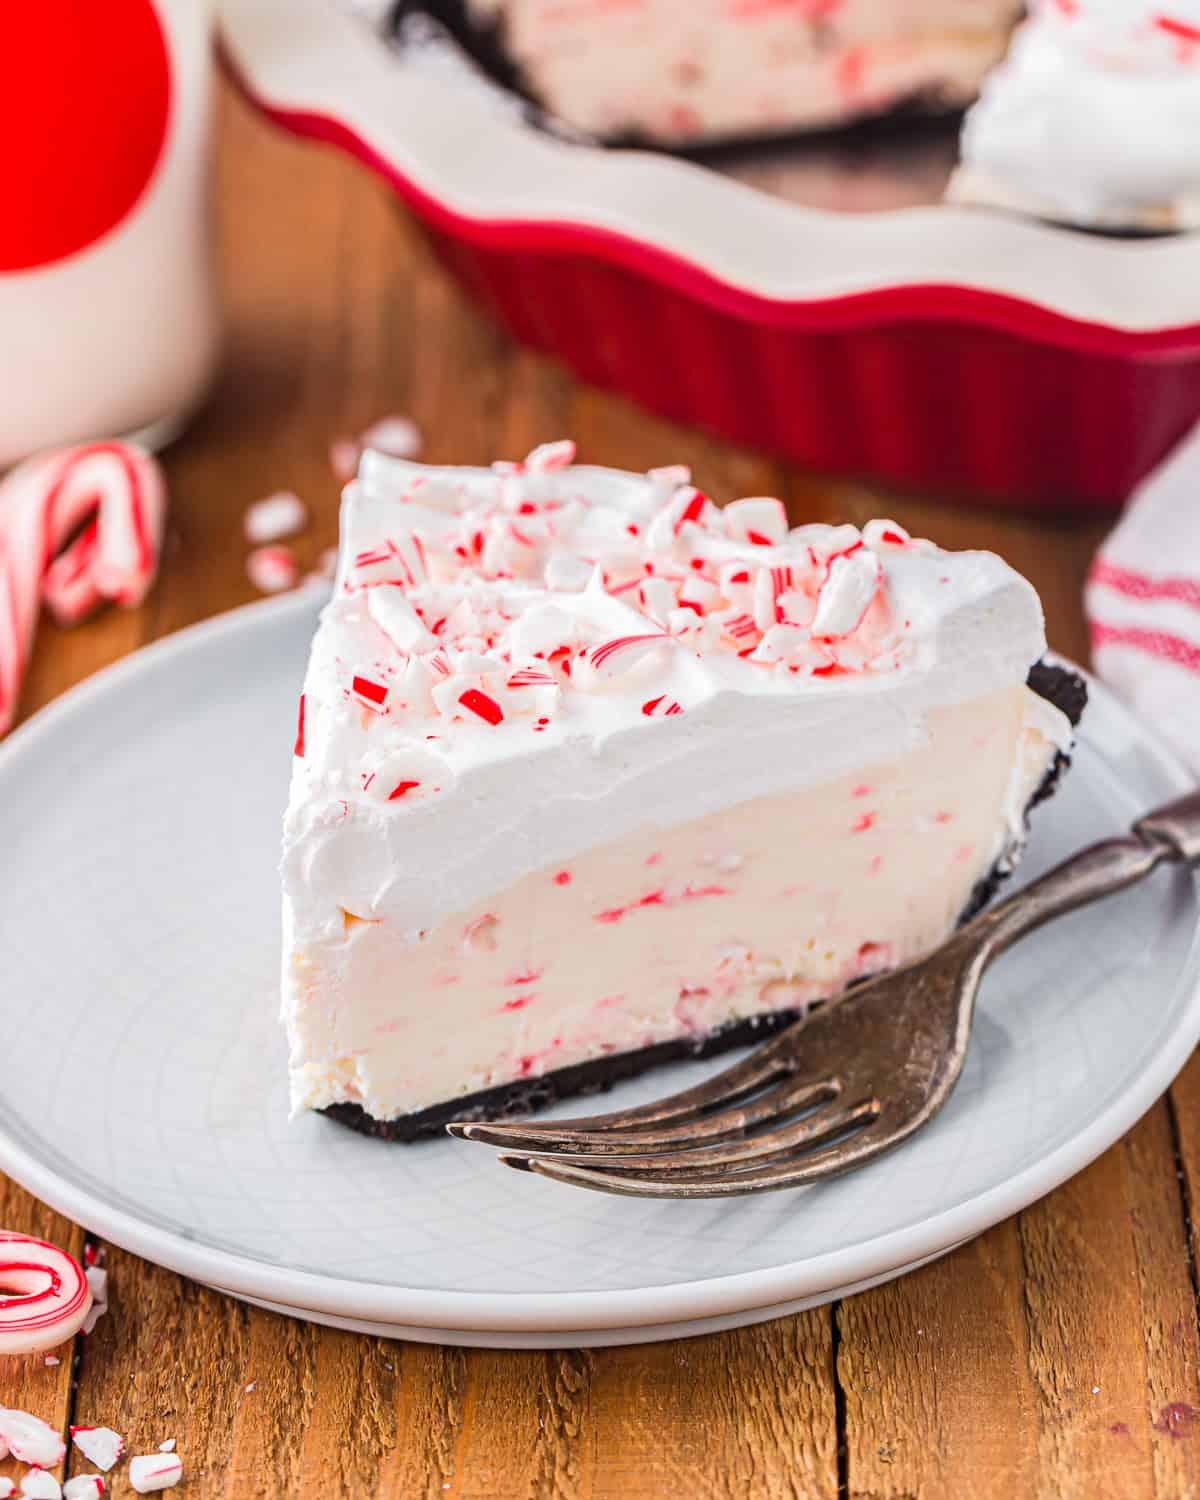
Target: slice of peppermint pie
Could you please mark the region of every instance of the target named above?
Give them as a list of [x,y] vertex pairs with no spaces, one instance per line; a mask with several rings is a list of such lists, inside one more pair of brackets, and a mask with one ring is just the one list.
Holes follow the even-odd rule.
[[284,843],[283,1015],[289,1035],[292,1100],[379,1135],[410,1140],[452,1119],[509,1114],[627,1076],[658,1062],[752,1040],[862,976],[902,963],[940,943],[1017,859],[1028,811],[1063,766],[1084,694],[1078,677],[1045,665],[1042,613],[1032,586],[990,553],[945,553],[891,522],[789,529],[779,500],[753,497],[718,508],[677,467],[639,475],[573,465],[573,445],[561,442],[492,469],[428,468],[368,453],[344,500],[338,580],[317,632],[304,688]]

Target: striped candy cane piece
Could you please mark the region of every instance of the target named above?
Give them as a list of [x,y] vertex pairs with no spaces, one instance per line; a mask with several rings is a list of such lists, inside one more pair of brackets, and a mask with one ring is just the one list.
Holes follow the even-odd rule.
[[[92,1293],[82,1268],[73,1257],[50,1243],[12,1232],[0,1231],[0,1287],[7,1295],[0,1300],[0,1354],[26,1354],[53,1348],[70,1339],[82,1327],[92,1303]],[[16,1447],[9,1436],[9,1445],[17,1456]]]
[[165,517],[165,487],[159,464],[141,449],[118,443],[93,443],[37,457],[22,464],[0,483],[0,736],[11,726],[33,643],[40,604],[43,600],[62,624],[75,624],[106,600],[131,608],[142,602],[156,574]]

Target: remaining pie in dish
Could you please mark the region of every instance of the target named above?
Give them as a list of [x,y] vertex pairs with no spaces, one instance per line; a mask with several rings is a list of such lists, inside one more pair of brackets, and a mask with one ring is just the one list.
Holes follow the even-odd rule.
[[635,140],[675,147],[775,135],[840,125],[912,104],[935,111],[957,108],[973,99],[986,72],[1003,55],[1021,0],[402,0],[395,10],[399,19],[415,11],[435,15],[499,81],[518,89],[557,120],[603,140]]
[[946,553],[890,523],[789,528],[780,501],[754,497],[717,508],[679,467],[638,475],[574,464],[570,442],[488,469],[429,468],[369,453],[344,499],[338,580],[317,632],[304,688],[284,840],[284,1004],[294,1108],[316,1108],[377,1134],[408,1140],[451,1119],[512,1112],[628,1075],[656,1062],[750,1039],[864,976],[937,946],[1016,861],[1028,811],[1063,767],[1084,693],[1078,677],[1045,664],[1042,613],[1032,586],[991,553]]

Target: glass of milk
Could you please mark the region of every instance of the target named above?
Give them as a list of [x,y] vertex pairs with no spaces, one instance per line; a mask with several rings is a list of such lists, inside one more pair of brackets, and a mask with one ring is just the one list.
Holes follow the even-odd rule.
[[0,384],[0,469],[45,447],[100,437],[133,436],[154,447],[174,435],[200,400],[217,362],[220,325],[210,217],[212,18],[208,0],[40,0],[10,8],[0,62]]

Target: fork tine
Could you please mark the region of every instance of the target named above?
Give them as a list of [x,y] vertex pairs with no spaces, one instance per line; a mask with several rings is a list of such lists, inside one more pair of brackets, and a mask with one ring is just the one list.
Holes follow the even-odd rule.
[[704,1082],[638,1108],[557,1121],[525,1122],[511,1126],[501,1122],[451,1122],[446,1131],[460,1139],[484,1141],[492,1145],[536,1148],[540,1138],[578,1131],[636,1130],[663,1123],[673,1123],[692,1118],[715,1106],[733,1101],[794,1071],[794,1033],[803,1021],[788,1026],[753,1054]]
[[[596,1150],[556,1153],[551,1158],[538,1154],[536,1159],[596,1168],[606,1172],[645,1178],[726,1175],[732,1170],[748,1170],[773,1157],[804,1147],[808,1149],[862,1127],[879,1113],[880,1102],[873,1096],[846,1107],[823,1107],[797,1121],[766,1133],[682,1150],[661,1152],[652,1149],[636,1154],[610,1156]],[[518,1158],[501,1157],[509,1165],[518,1165]]]
[[564,1127],[476,1124],[455,1132],[464,1138],[503,1148],[553,1154],[580,1150],[599,1155],[622,1155],[651,1151],[677,1144],[686,1146],[734,1137],[760,1124],[772,1122],[836,1098],[841,1090],[840,1080],[829,1079],[816,1082],[786,1078],[740,1107],[735,1107],[652,1132],[649,1127],[640,1131],[573,1129]]
[[706,1198],[736,1196],[803,1186],[848,1171],[891,1149],[911,1133],[908,1128],[898,1131],[880,1128],[884,1116],[880,1116],[851,1139],[816,1151],[799,1151],[795,1157],[743,1172],[725,1170],[711,1177],[697,1171],[659,1174],[628,1174],[606,1168],[577,1166],[542,1157],[499,1157],[505,1165],[554,1180],[612,1194],[648,1198]]

